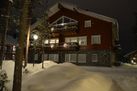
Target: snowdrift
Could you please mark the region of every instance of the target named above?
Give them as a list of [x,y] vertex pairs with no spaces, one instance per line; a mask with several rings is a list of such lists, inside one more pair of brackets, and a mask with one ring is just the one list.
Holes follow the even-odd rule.
[[56,65],[55,65],[49,68],[39,72],[35,74],[30,78],[25,78],[27,79],[23,80],[22,89],[22,91],[123,91],[115,82],[105,75],[100,73],[94,72],[90,72],[86,71],[83,69],[79,68],[79,67],[74,65],[70,63],[62,63],[64,64]]

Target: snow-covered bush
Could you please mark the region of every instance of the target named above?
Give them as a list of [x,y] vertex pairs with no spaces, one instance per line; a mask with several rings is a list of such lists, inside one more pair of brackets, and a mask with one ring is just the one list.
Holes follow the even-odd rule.
[[[7,82],[7,78],[8,78],[7,74],[5,70],[0,70],[0,91],[3,91],[3,89],[5,86],[5,82]],[[4,91],[5,91],[5,90],[4,89]]]
[[0,70],[0,81],[6,81],[8,77],[6,71],[4,70]]

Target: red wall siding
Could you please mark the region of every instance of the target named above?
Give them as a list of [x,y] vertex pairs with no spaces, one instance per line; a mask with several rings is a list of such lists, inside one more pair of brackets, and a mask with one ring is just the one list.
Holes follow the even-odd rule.
[[[112,49],[112,23],[101,20],[93,17],[82,14],[77,12],[78,11],[73,11],[66,9],[62,7],[60,11],[59,11],[49,18],[49,22],[51,23],[57,19],[62,16],[66,16],[76,20],[79,22],[79,32],[76,34],[70,35],[73,36],[81,36],[86,35],[88,39],[87,40],[88,45],[87,48],[88,49],[95,50],[93,49],[98,50]],[[99,45],[91,45],[91,35],[94,35],[92,34],[97,34],[101,35],[101,44]],[[90,28],[84,28],[84,21],[87,20],[91,20],[92,24],[92,27]],[[66,37],[68,37],[67,35]]]

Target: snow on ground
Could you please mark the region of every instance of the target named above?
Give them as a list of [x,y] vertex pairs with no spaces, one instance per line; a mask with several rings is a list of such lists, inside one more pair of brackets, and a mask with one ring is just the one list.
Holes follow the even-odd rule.
[[[126,65],[119,67],[103,67],[83,66],[77,66],[73,64],[69,63],[66,63],[58,64],[51,61],[45,61],[44,63],[44,67],[42,70],[42,64],[35,64],[33,67],[33,64],[28,64],[25,71],[25,69],[23,69],[23,75],[22,91],[136,91],[137,89],[137,69],[136,69],[131,66],[126,66]],[[12,91],[12,82],[14,65],[14,61],[5,61],[3,64],[3,69],[6,69],[8,76],[11,81],[7,85],[9,91]]]
[[44,61],[43,65],[44,63],[44,68],[42,68],[42,63],[36,64],[32,65],[34,64],[27,64],[27,66],[24,70],[23,68],[23,79],[27,78],[28,77],[32,76],[37,73],[45,69],[47,69],[55,65],[56,65],[58,64],[50,60],[47,60],[45,61]]
[[[34,75],[34,74],[39,72],[45,69],[47,69],[53,66],[53,65],[57,65],[58,64],[54,62],[49,60],[45,60],[47,61],[44,61],[44,68],[42,68],[42,64],[41,63],[39,64],[35,64],[33,67],[33,64],[27,64],[27,66],[24,70],[24,67],[22,70],[23,74],[22,72],[22,78],[23,80]],[[12,91],[13,81],[14,67],[14,61],[10,60],[5,60],[7,61],[3,61],[3,64],[2,69],[6,71],[7,73],[8,78],[9,82],[6,83],[6,87],[7,87],[9,91]]]
[[85,66],[81,67],[89,71],[94,72],[99,72],[103,73],[109,77],[113,80],[125,91],[137,91],[137,70],[136,65],[124,64],[123,66],[117,67],[109,67],[111,68],[107,67],[92,67],[94,66],[90,67]]
[[47,70],[46,69],[34,75],[33,76],[33,77],[26,79],[23,83],[22,91],[122,91],[120,87],[112,80],[107,77],[103,74],[95,72],[89,72],[77,66],[70,63],[64,63],[62,64],[58,64],[60,65],[53,66]]

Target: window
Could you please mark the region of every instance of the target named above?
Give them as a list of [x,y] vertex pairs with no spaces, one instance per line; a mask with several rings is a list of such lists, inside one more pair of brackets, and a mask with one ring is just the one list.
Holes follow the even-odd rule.
[[78,63],[86,63],[86,54],[78,54]]
[[64,25],[69,24],[73,24],[79,22],[75,20],[66,16],[62,16],[56,20],[52,23],[51,22],[50,26],[58,26],[63,24]]
[[91,43],[94,44],[101,44],[101,36],[99,35],[92,35],[91,38]]
[[87,28],[91,27],[91,20],[85,20],[84,25],[85,28]]
[[59,43],[59,39],[58,38],[56,39],[46,39],[44,42],[44,44],[54,44]]
[[65,38],[65,42],[78,42],[78,41],[77,37],[67,37],[69,38]]
[[96,54],[92,54],[92,62],[98,62],[98,55]]
[[69,43],[70,42],[76,42],[80,44],[78,45],[87,45],[87,36],[81,36],[79,37],[69,37],[65,38],[65,42]]
[[58,61],[59,57],[59,54],[49,54],[49,60],[50,60],[58,62],[59,60]]
[[87,36],[81,36],[83,37],[78,37],[79,45],[87,45]]
[[72,62],[76,63],[77,54],[65,54],[65,61],[68,62]]

